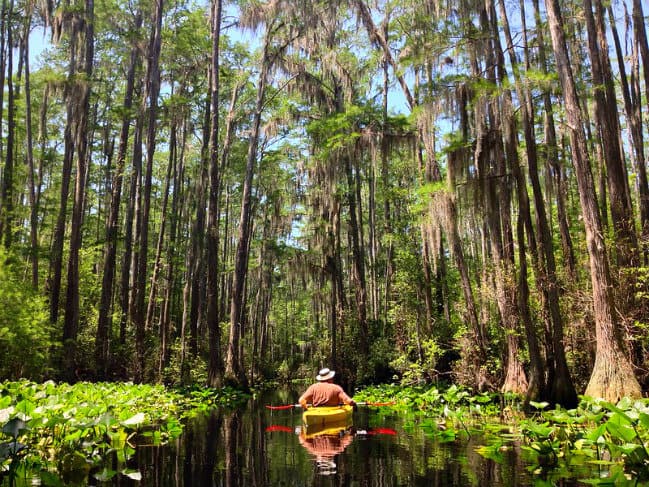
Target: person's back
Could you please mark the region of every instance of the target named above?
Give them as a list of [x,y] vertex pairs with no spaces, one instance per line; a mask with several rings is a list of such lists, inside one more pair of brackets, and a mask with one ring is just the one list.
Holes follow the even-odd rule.
[[323,406],[336,406],[343,404],[355,405],[355,403],[344,391],[341,387],[333,382],[333,377],[335,372],[326,368],[321,370],[319,375],[315,378],[319,381],[311,385],[299,399],[300,405],[306,410],[309,404],[314,407]]
[[316,407],[321,406],[337,406],[340,404],[345,402],[346,395],[341,387],[336,384],[328,382],[319,382],[310,386],[304,394],[306,400]]

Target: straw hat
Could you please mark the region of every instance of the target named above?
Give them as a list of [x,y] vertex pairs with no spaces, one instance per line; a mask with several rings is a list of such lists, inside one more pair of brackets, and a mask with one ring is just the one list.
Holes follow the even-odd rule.
[[324,368],[319,371],[319,374],[315,378],[319,381],[325,381],[329,380],[333,378],[335,374],[335,371],[331,370],[328,368]]

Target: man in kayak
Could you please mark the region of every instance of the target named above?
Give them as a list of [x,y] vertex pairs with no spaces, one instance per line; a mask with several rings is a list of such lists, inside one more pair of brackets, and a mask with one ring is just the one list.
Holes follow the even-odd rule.
[[310,406],[314,407],[323,406],[337,406],[341,404],[346,404],[356,408],[356,402],[345,393],[341,386],[334,384],[333,379],[336,372],[327,368],[322,368],[316,378],[317,382],[311,385],[298,400],[304,411]]

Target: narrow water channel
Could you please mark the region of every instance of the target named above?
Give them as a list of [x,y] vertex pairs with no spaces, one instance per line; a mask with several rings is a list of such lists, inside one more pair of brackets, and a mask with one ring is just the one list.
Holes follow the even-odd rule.
[[422,431],[386,408],[361,408],[353,415],[353,425],[337,435],[306,439],[301,432],[301,410],[270,411],[263,406],[270,404],[293,404],[298,394],[284,391],[272,393],[250,401],[247,406],[232,412],[217,411],[208,416],[195,419],[188,426],[184,434],[172,445],[162,448],[139,446],[131,466],[141,473],[142,479],[134,484],[128,479],[113,479],[113,485],[166,486],[360,486],[487,486],[491,487],[532,485],[533,481],[513,451],[504,462],[496,463],[481,456],[475,450],[481,443],[476,439],[439,443],[430,438]]

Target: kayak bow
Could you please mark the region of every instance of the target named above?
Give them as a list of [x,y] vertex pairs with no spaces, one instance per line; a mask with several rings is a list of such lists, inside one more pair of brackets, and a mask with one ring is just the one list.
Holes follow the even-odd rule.
[[353,409],[352,406],[346,405],[341,406],[329,407],[312,407],[303,412],[302,417],[304,426],[308,432],[309,430],[320,429],[329,424],[337,424],[335,425],[346,424],[351,425],[351,421]]

